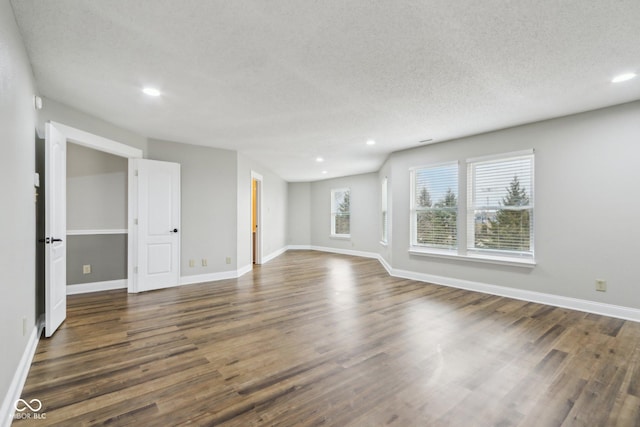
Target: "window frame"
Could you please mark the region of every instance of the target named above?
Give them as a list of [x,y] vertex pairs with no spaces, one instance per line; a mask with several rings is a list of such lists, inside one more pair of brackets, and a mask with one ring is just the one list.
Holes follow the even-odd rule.
[[[415,256],[454,260],[482,264],[502,265],[521,268],[533,268],[537,265],[535,257],[535,220],[536,216],[535,201],[535,150],[531,148],[526,150],[507,152],[473,158],[459,158],[454,161],[415,166],[409,168],[410,176],[410,215],[409,256]],[[513,253],[513,251],[486,250],[478,250],[468,247],[468,240],[474,238],[475,228],[469,226],[469,211],[474,209],[469,199],[472,195],[473,188],[470,179],[469,167],[464,167],[465,163],[513,158],[531,155],[531,181],[533,190],[529,195],[532,215],[531,219],[530,254]],[[413,244],[416,239],[414,232],[416,226],[413,208],[416,202],[415,181],[415,170],[430,167],[435,167],[453,163],[458,163],[457,238],[457,248],[452,250],[442,249],[426,246],[417,246]]]
[[[535,151],[533,149],[521,151],[504,153],[468,159],[466,160],[467,166],[466,170],[467,178],[467,204],[466,227],[467,235],[466,250],[469,255],[483,258],[518,259],[534,261],[535,257],[535,186]],[[529,204],[525,207],[509,208],[503,209],[511,211],[527,210],[531,212],[529,222],[529,251],[503,249],[481,248],[476,247],[475,237],[476,227],[475,215],[477,210],[492,210],[498,206],[475,204],[473,199],[475,191],[475,186],[474,165],[521,159],[526,158],[530,161],[530,175],[531,187],[525,189],[528,194]]]
[[[338,239],[350,239],[351,235],[350,230],[351,232],[351,189],[348,187],[339,188],[331,189],[330,227],[330,237]],[[336,217],[338,208],[335,195],[340,192],[344,192],[349,194],[349,227],[349,234],[336,234]]]
[[389,228],[388,207],[388,177],[384,177],[382,181],[381,190],[381,226],[382,226],[380,243],[384,245],[388,245],[388,232]]
[[[436,245],[422,244],[417,242],[417,215],[418,211],[416,197],[416,174],[418,170],[440,168],[448,166],[455,166],[456,170],[455,178],[456,182],[455,188],[456,194],[456,200],[459,201],[460,189],[460,180],[459,178],[460,164],[459,160],[443,162],[412,167],[409,169],[410,173],[410,252],[414,252],[440,254],[457,254],[460,246],[459,231],[460,205],[456,202],[456,218],[455,245],[450,247],[445,247]],[[421,211],[434,211],[443,209],[428,208],[430,209],[421,209]]]

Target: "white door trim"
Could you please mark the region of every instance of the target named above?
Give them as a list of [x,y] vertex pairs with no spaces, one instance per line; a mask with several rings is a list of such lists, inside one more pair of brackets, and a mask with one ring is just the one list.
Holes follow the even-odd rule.
[[[53,121],[48,121],[53,125],[64,135],[67,141],[89,148],[130,159],[128,164],[131,164],[131,159],[143,158],[143,151],[139,149],[75,128]],[[134,211],[134,206],[132,202],[132,195],[135,189],[133,186],[135,181],[129,176],[128,182],[128,266],[128,271],[127,286],[130,292],[134,276],[132,273],[135,258],[134,245],[135,237],[133,225]],[[129,175],[131,174],[131,167],[129,167]]]
[[96,135],[56,122],[50,121],[66,138],[68,142],[72,142],[79,145],[100,151],[109,153],[117,156],[129,158],[142,158],[143,154],[142,150]]

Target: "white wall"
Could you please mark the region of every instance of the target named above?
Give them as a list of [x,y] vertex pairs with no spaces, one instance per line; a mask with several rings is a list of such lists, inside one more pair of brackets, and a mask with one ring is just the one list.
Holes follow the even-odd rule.
[[[310,223],[311,245],[315,246],[346,250],[378,253],[381,235],[380,228],[380,186],[377,172],[319,181],[311,183],[311,210]],[[349,240],[331,238],[330,234],[331,228],[331,189],[351,188],[350,199],[350,226],[351,236]]]
[[[236,237],[237,219],[237,190],[236,186],[237,168],[237,155],[235,151],[149,139],[148,144],[148,159],[181,163],[181,276],[201,275],[236,270],[237,266],[235,256],[237,249]],[[195,260],[195,267],[189,267],[189,259]],[[207,259],[207,266],[202,266],[201,259]],[[226,257],[232,258],[231,264],[226,264]]]
[[[0,0],[0,140],[3,148],[0,157],[0,181],[3,203],[0,212],[0,223],[4,225],[2,244],[0,250],[0,341],[3,345],[0,367],[0,398],[4,402],[12,380],[28,343],[29,335],[36,324],[35,253],[36,238],[35,231],[34,175],[35,171],[35,129],[36,117],[32,98],[36,91],[29,61],[14,19],[13,11],[8,0]],[[23,318],[26,319],[27,334],[23,336]],[[4,418],[0,423],[5,425]]]
[[237,177],[238,189],[237,258],[238,270],[252,266],[251,253],[252,236],[251,223],[251,175],[252,171],[262,176],[263,180],[262,218],[262,254],[263,258],[282,250],[286,247],[287,223],[287,183],[263,165],[244,155],[238,153],[238,173]]
[[288,215],[288,230],[287,243],[290,245],[296,245],[309,246],[311,243],[311,229],[310,225],[311,211],[311,183],[288,183],[288,205],[287,209]]
[[[640,157],[640,101],[609,108],[475,136],[396,153],[391,156],[393,227],[392,262],[394,268],[501,286],[636,308],[640,308],[640,293],[637,288],[640,269],[638,243],[640,239],[640,189],[640,169],[637,162]],[[537,266],[532,269],[500,266],[409,255],[409,167],[458,160],[462,166],[467,158],[526,149],[535,148],[535,249]],[[608,292],[595,292],[594,280],[598,278],[608,281]]]

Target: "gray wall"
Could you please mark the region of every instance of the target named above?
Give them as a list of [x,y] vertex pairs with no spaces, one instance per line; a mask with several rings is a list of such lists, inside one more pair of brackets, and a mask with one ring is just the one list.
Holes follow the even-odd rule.
[[[377,253],[379,248],[380,234],[379,220],[380,216],[380,187],[377,173],[371,173],[319,181],[311,183],[311,193],[310,197],[311,205],[310,225],[311,245],[316,246]],[[351,212],[350,217],[351,221],[350,225],[351,237],[349,240],[330,238],[331,200],[331,189],[346,188],[351,188],[350,203]]]
[[[237,153],[233,151],[158,140],[148,140],[148,159],[181,163],[181,276],[200,275],[235,270],[237,247],[236,239],[237,219]],[[189,267],[189,259],[195,260],[195,267]],[[207,259],[207,266],[202,266],[201,259]],[[226,256],[231,258],[231,264],[226,264]]]
[[[8,0],[0,0],[0,140],[3,148],[0,157],[0,183],[2,190],[3,205],[0,211],[0,220],[4,226],[3,243],[0,247],[0,341],[2,345],[2,362],[0,366],[0,397],[3,401],[26,347],[29,336],[36,322],[35,259],[36,237],[35,233],[36,225],[34,194],[35,151],[34,134],[36,119],[32,96],[36,93],[31,67]],[[27,334],[23,336],[23,318],[26,319]]]
[[[293,219],[296,212],[303,212],[310,199],[310,221],[308,226],[311,245],[378,253],[395,269],[502,286],[635,308],[640,308],[640,294],[635,287],[640,273],[637,244],[640,239],[640,200],[637,196],[640,171],[636,164],[640,154],[640,101],[618,106],[393,153],[377,173],[353,176],[310,183],[289,184],[289,244],[306,245],[305,219]],[[409,167],[458,160],[463,168],[467,158],[531,149],[535,149],[536,196],[535,201],[536,267],[532,269],[410,255],[409,198],[410,192]],[[352,191],[352,237],[349,241],[330,239],[330,190],[349,186]],[[380,185],[386,175],[389,182],[389,227],[388,245],[380,245]],[[595,279],[608,281],[608,292],[595,292]]]
[[[637,160],[640,156],[640,101],[614,107],[484,134],[396,153],[391,156],[393,228],[392,259],[394,268],[436,275],[630,307],[640,308],[640,293],[637,288],[640,271],[638,244],[640,240],[640,199],[637,195],[640,176]],[[535,249],[537,265],[533,270],[409,255],[409,167],[425,164],[459,160],[463,166],[466,158],[527,149],[535,148]],[[595,278],[607,280],[609,289],[604,293],[594,291]]]
[[290,245],[300,245],[307,246],[311,244],[311,229],[310,225],[311,211],[311,183],[288,183],[288,204],[287,208],[288,214],[288,232],[287,243]]
[[[67,237],[67,285],[127,279],[127,234],[109,234],[107,235],[73,235]],[[83,265],[91,265],[91,274],[83,274]]]
[[251,227],[251,175],[252,171],[262,176],[263,180],[262,221],[262,241],[263,258],[286,247],[287,221],[287,183],[260,163],[238,153],[238,172],[237,176],[238,192],[237,255],[238,269],[244,268],[252,264],[251,255],[252,234]]

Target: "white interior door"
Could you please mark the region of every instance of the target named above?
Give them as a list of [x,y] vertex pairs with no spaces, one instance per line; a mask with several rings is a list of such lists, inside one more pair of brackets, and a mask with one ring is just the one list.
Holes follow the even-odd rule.
[[142,159],[137,159],[134,166],[137,172],[137,276],[135,291],[144,291],[175,286],[179,285],[180,267],[180,164]]
[[45,184],[46,188],[45,203],[45,310],[45,335],[50,338],[66,317],[66,137],[50,123],[45,123]]

